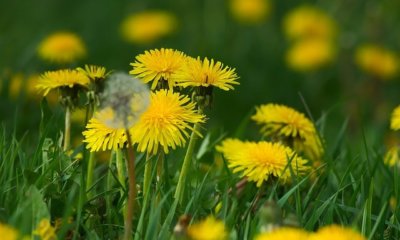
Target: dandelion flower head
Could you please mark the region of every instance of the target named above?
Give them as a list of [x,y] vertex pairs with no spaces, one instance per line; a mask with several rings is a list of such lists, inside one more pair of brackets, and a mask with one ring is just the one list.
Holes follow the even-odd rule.
[[126,130],[123,128],[117,129],[109,127],[95,117],[88,122],[85,132],[83,132],[84,138],[83,142],[87,143],[86,148],[93,152],[111,150],[122,149],[127,141]]
[[115,128],[117,129],[122,128],[129,129],[133,124],[137,122],[139,118],[148,107],[150,98],[150,93],[148,87],[139,80],[130,76],[130,75],[123,73],[112,73],[107,80],[105,88],[101,96],[101,107],[96,117],[106,125],[111,128]]
[[377,77],[381,79],[389,79],[393,77],[398,73],[399,69],[399,59],[397,55],[393,52],[377,45],[368,44],[370,45],[364,45],[358,48],[355,56],[357,65],[365,72]]
[[254,24],[262,22],[269,14],[271,9],[271,5],[270,0],[230,0],[230,9],[233,16],[236,20],[242,23],[249,24]]
[[156,154],[159,148],[162,148],[165,153],[169,152],[169,147],[174,149],[178,146],[182,146],[186,143],[186,139],[189,135],[188,130],[193,130],[192,124],[197,123],[201,123],[205,121],[205,116],[198,113],[195,109],[196,106],[194,102],[191,102],[190,98],[173,91],[163,89],[151,94],[150,106],[148,108],[146,112],[144,112],[137,124],[134,125],[131,132],[133,137],[133,141],[138,143],[138,151],[143,152],[147,151],[149,153]]
[[187,230],[187,234],[190,240],[223,240],[227,239],[228,236],[226,228],[223,222],[220,220],[215,219],[215,217],[211,216],[209,216],[205,219],[197,223],[190,225]]
[[132,14],[124,19],[121,25],[121,29],[122,37],[128,42],[139,44],[146,44],[154,42],[165,36],[169,35],[175,31],[177,24],[177,20],[175,16],[171,13],[164,11],[159,11],[155,10],[153,11],[145,11],[140,13]]
[[93,65],[85,65],[84,68],[77,68],[77,70],[81,72],[87,76],[90,80],[95,81],[99,80],[104,79],[106,78],[108,74],[105,67]]
[[15,229],[10,226],[0,223],[0,235],[2,240],[15,240],[20,239],[18,238],[19,234]]
[[160,81],[167,81],[169,88],[172,89],[175,84],[171,77],[174,74],[183,66],[186,60],[186,57],[184,53],[176,50],[171,49],[167,49],[161,48],[162,49],[157,49],[146,51],[142,54],[136,56],[135,62],[130,65],[134,68],[130,72],[130,74],[134,75],[140,79],[147,83],[152,81],[151,88],[155,90]]
[[60,64],[66,64],[71,63],[79,59],[83,58],[86,54],[86,48],[83,42],[79,36],[73,33],[67,32],[57,32],[52,34],[47,37],[39,44],[38,49],[38,54],[42,59],[50,62],[54,62]]
[[306,39],[298,41],[291,46],[288,51],[286,56],[286,60],[289,67],[295,70],[305,72],[315,70],[327,65],[332,62],[335,58],[336,54],[335,48],[332,42],[328,40],[315,38],[313,39]]
[[42,219],[35,230],[33,231],[34,235],[38,235],[42,240],[56,240],[57,238],[55,231],[55,228],[51,225],[49,220],[47,219]]
[[326,226],[318,230],[315,234],[311,234],[309,240],[328,240],[332,239],[339,240],[366,240],[366,238],[359,233],[354,230],[350,228],[346,228],[341,226],[335,225],[329,225],[331,226]]
[[308,240],[309,234],[309,233],[302,229],[285,227],[284,227],[276,229],[270,232],[263,233],[256,236],[255,240]]
[[37,84],[37,89],[42,92],[45,97],[51,90],[56,89],[62,87],[67,87],[72,88],[78,86],[86,88],[90,82],[89,78],[81,72],[77,70],[63,69],[64,70],[50,71],[46,72],[42,74]]
[[226,91],[235,89],[232,85],[237,85],[240,83],[236,81],[239,78],[236,73],[234,68],[232,68],[225,66],[219,61],[209,60],[208,58],[204,58],[204,60],[189,57],[183,67],[178,73],[174,74],[173,79],[176,81],[178,86],[187,87],[207,87],[214,86]]
[[263,141],[257,142],[243,142],[237,139],[226,139],[217,148],[218,151],[223,153],[224,157],[227,159],[229,168],[233,169],[233,172],[242,172],[242,177],[246,177],[250,181],[256,182],[258,188],[261,186],[263,182],[268,180],[271,176],[279,178],[283,183],[288,182],[291,178],[291,171],[287,166],[290,160],[290,166],[295,174],[300,175],[308,171],[307,161],[299,156],[290,148],[279,143],[275,143]]
[[392,130],[396,130],[395,131],[400,129],[400,105],[396,107],[393,111],[391,116],[390,127]]
[[292,11],[285,17],[284,22],[284,29],[286,34],[288,38],[297,40],[301,39],[310,38],[315,38],[328,40],[332,40],[336,34],[336,25],[333,19],[325,13],[319,9],[311,6],[302,6],[297,8]]
[[301,113],[293,109],[283,105],[275,104],[266,104],[256,107],[256,113],[250,118],[258,124],[262,126],[261,131],[265,136],[273,138],[275,140],[283,139],[285,141],[289,141],[297,151],[305,151],[307,155],[317,161],[323,154],[323,149],[322,144],[315,127],[313,123]]

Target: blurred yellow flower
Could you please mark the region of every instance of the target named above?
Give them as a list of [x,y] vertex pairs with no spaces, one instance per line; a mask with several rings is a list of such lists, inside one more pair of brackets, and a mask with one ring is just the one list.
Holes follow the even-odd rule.
[[127,141],[126,133],[124,128],[118,129],[112,128],[107,126],[101,121],[98,118],[94,117],[89,122],[86,127],[86,129],[83,133],[84,138],[83,142],[87,143],[86,148],[93,152],[110,150],[114,150],[123,148]]
[[161,82],[160,84],[164,85],[168,84],[170,90],[176,84],[171,78],[172,74],[175,74],[178,70],[182,68],[186,60],[186,57],[184,53],[177,50],[160,48],[162,49],[157,49],[146,51],[142,54],[135,57],[135,62],[130,64],[133,68],[129,73],[137,77],[146,83],[153,81],[150,89],[156,89],[157,85]]
[[75,123],[81,124],[85,121],[86,115],[86,109],[84,108],[81,108],[77,109],[71,113],[71,121]]
[[169,152],[169,146],[173,149],[184,145],[189,134],[187,130],[188,129],[193,131],[191,124],[197,123],[201,123],[205,121],[205,116],[196,112],[195,107],[195,103],[191,101],[189,97],[163,89],[151,94],[150,105],[140,118],[137,124],[134,125],[131,130],[133,141],[134,142],[138,143],[138,151],[143,152],[147,151],[149,153],[156,154],[160,145],[165,153]]
[[320,160],[324,152],[323,146],[317,131],[313,123],[301,113],[291,108],[284,105],[274,104],[266,104],[256,107],[256,113],[250,118],[258,124],[262,126],[261,131],[265,136],[270,137],[274,140],[279,140],[289,145],[299,152],[303,152],[312,160],[316,161]]
[[164,11],[158,11],[154,10],[152,11],[147,11],[130,15],[124,19],[121,25],[121,29],[122,37],[128,42],[139,44],[144,44],[151,43],[158,40],[163,37],[170,34],[175,31],[177,24],[177,20],[175,16],[171,13]]
[[295,9],[288,13],[284,20],[284,30],[288,38],[296,40],[307,38],[317,38],[321,39],[330,40],[336,35],[336,25],[333,19],[325,13],[319,9],[311,6],[302,6]]
[[26,81],[26,93],[29,98],[34,99],[40,99],[41,97],[41,96],[38,92],[36,87],[39,81],[40,77],[41,76],[37,74],[33,74],[29,76],[28,77]]
[[399,159],[400,161],[399,154],[399,150],[400,150],[398,146],[391,146],[388,151],[385,153],[384,158],[384,163],[389,166],[392,167],[399,164]]
[[65,64],[72,63],[79,59],[83,58],[86,54],[86,48],[83,42],[78,35],[68,32],[57,32],[52,34],[47,37],[39,44],[38,49],[38,54],[42,59],[50,62],[54,62],[60,64]]
[[233,16],[236,20],[242,23],[249,24],[255,24],[264,21],[269,14],[271,9],[271,4],[270,0],[230,0],[230,9]]
[[326,226],[318,230],[315,234],[311,234],[308,240],[328,240],[332,239],[337,240],[366,240],[366,238],[359,233],[354,230],[350,228],[346,228],[342,226],[334,225],[329,225],[331,226]]
[[336,56],[335,52],[335,48],[332,42],[322,39],[314,38],[312,39],[307,39],[301,40],[293,44],[287,53],[286,58],[287,64],[293,69],[299,71],[312,71],[320,68],[332,62]]
[[87,87],[90,82],[89,78],[81,72],[77,70],[63,69],[64,70],[50,71],[46,72],[42,74],[37,84],[37,89],[42,92],[45,97],[51,90],[56,89],[62,87],[67,87],[72,88],[75,86]]
[[364,45],[358,48],[356,51],[355,59],[358,66],[364,71],[381,79],[387,79],[391,78],[397,74],[399,69],[399,59],[397,55],[393,52],[376,45],[368,44],[370,45]]
[[302,229],[296,228],[283,227],[274,230],[270,232],[262,233],[255,237],[255,240],[308,240],[309,234],[308,232]]
[[0,232],[1,240],[15,240],[19,239],[19,233],[13,227],[0,223]]
[[177,86],[188,87],[207,87],[214,86],[226,91],[235,89],[232,85],[239,85],[239,82],[235,81],[239,78],[236,73],[234,68],[231,68],[227,66],[224,66],[221,62],[217,61],[216,62],[212,59],[205,58],[202,60],[198,57],[197,59],[189,57],[188,56],[187,60],[182,69],[172,76],[173,80],[175,80]]
[[290,181],[292,176],[292,172],[288,166],[289,162],[294,174],[301,175],[308,171],[307,161],[299,156],[290,148],[279,143],[275,143],[263,141],[257,142],[243,142],[237,139],[226,139],[217,147],[217,151],[222,152],[224,156],[228,161],[228,167],[233,169],[233,173],[243,171],[242,176],[247,178],[250,181],[256,182],[258,188],[261,186],[263,182],[268,180],[270,176],[277,177],[284,183]]
[[208,216],[207,218],[202,221],[189,226],[187,229],[187,234],[190,240],[224,240],[228,238],[228,236],[226,228],[224,224],[221,220],[217,220],[214,216]]
[[16,73],[11,77],[9,85],[9,96],[14,99],[18,98],[22,93],[23,92],[24,82],[24,75],[21,73]]
[[396,107],[393,111],[391,116],[390,127],[392,130],[396,130],[395,131],[400,129],[400,105]]
[[33,234],[39,236],[41,240],[56,240],[57,238],[55,231],[55,228],[51,225],[49,220],[47,219],[42,219],[35,230],[34,230]]

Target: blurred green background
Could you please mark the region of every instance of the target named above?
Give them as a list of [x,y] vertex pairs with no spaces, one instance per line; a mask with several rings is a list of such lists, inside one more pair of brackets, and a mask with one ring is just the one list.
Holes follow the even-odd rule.
[[[271,10],[264,20],[256,24],[244,24],[235,20],[230,11],[228,0],[221,0],[125,1],[92,0],[84,1],[25,0],[20,1],[0,0],[0,70],[2,83],[0,110],[0,120],[12,125],[16,111],[18,118],[18,130],[22,133],[29,129],[37,129],[40,117],[40,103],[30,102],[22,96],[17,99],[10,99],[8,88],[12,74],[20,72],[24,74],[40,73],[56,68],[41,61],[36,54],[36,49],[41,40],[53,32],[64,30],[74,32],[82,38],[87,47],[88,56],[75,65],[81,67],[84,63],[102,65],[110,69],[129,71],[136,55],[148,50],[161,47],[178,49],[189,55],[213,58],[235,68],[240,78],[240,85],[233,91],[226,92],[221,90],[215,90],[214,106],[210,111],[209,127],[220,128],[233,133],[245,117],[258,105],[271,102],[284,104],[295,108],[302,112],[306,112],[305,102],[315,120],[325,115],[330,126],[326,131],[336,132],[347,118],[352,132],[356,134],[364,127],[372,126],[377,129],[387,129],[390,112],[400,102],[398,76],[393,77],[390,81],[380,81],[362,72],[354,63],[354,52],[357,46],[364,43],[376,43],[391,50],[397,54],[400,53],[400,31],[397,27],[400,22],[400,1],[386,0],[356,0],[286,1],[270,0]],[[295,8],[305,4],[316,6],[334,19],[338,27],[338,36],[335,41],[338,50],[335,60],[330,64],[314,71],[298,72],[289,68],[285,61],[285,54],[291,42],[285,37],[282,24],[285,15]],[[120,25],[124,18],[130,14],[153,9],[169,11],[177,17],[178,25],[174,33],[155,42],[143,45],[128,43],[121,38]]]

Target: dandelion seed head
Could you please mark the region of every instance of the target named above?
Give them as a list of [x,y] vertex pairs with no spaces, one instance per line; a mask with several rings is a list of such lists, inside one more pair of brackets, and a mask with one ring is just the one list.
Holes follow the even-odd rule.
[[150,93],[148,87],[139,80],[125,73],[118,72],[110,75],[106,83],[104,91],[101,96],[101,105],[100,110],[97,115],[97,118],[104,123],[108,127],[117,129],[120,128],[129,128],[138,121],[139,118],[149,105],[150,99]]

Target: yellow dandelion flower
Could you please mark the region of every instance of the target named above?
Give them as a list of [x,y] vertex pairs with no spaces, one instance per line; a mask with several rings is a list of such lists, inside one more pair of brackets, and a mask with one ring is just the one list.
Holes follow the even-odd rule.
[[393,111],[391,117],[390,128],[395,131],[400,129],[400,105],[396,107]]
[[234,68],[231,68],[227,66],[224,66],[221,62],[217,61],[216,62],[212,59],[205,58],[202,60],[198,57],[197,59],[188,57],[186,63],[181,70],[174,74],[173,78],[176,82],[178,86],[187,87],[193,86],[196,87],[207,87],[214,86],[226,91],[235,89],[231,86],[240,84],[236,80],[239,78],[236,73]]
[[33,231],[34,235],[38,235],[42,240],[56,240],[57,238],[55,231],[55,228],[51,225],[49,220],[47,219],[42,219],[35,230]]
[[184,53],[176,50],[171,49],[167,49],[161,48],[160,50],[158,49],[147,51],[143,54],[136,56],[135,62],[130,64],[134,68],[130,72],[130,74],[134,75],[146,83],[153,81],[150,89],[155,89],[160,81],[167,81],[170,89],[172,89],[175,83],[170,77],[177,72],[184,64],[186,60],[186,57]]
[[186,139],[189,135],[188,130],[193,130],[191,124],[203,122],[205,121],[205,116],[200,114],[195,111],[195,103],[191,102],[187,96],[163,89],[151,94],[150,106],[142,115],[137,123],[132,128],[131,133],[134,142],[138,143],[138,151],[143,152],[147,151],[149,153],[156,154],[160,146],[166,154],[170,151],[168,149],[170,146],[173,150],[178,146],[182,146],[186,143]]
[[2,240],[15,240],[20,239],[18,238],[19,234],[13,227],[0,223],[0,235]]
[[336,34],[336,25],[333,19],[325,13],[319,9],[311,6],[302,6],[297,8],[292,11],[285,17],[283,25],[284,25],[284,30],[289,39],[294,39],[315,38],[324,39],[328,40],[333,38]]
[[264,141],[256,142],[245,142],[235,139],[227,139],[219,146],[217,146],[217,150],[223,153],[224,157],[228,160],[228,167],[234,170],[232,172],[239,172],[243,171],[242,176],[247,178],[250,181],[256,182],[258,188],[260,187],[264,181],[267,181],[270,176],[278,177],[283,183],[288,182],[291,178],[291,170],[287,167],[289,160],[294,173],[299,175],[305,173],[309,168],[306,160],[300,157],[290,148],[279,143],[273,143]]
[[269,0],[230,0],[230,9],[233,16],[236,20],[242,23],[249,24],[254,24],[262,22],[269,15],[271,8],[271,4]]
[[72,88],[75,86],[87,87],[90,82],[89,78],[81,72],[76,70],[64,69],[65,70],[49,71],[42,74],[39,81],[38,80],[37,89],[42,92],[45,97],[51,90],[62,87],[67,87]]
[[309,233],[302,229],[285,227],[283,227],[272,231],[272,232],[263,233],[256,236],[255,240],[308,240],[309,234]]
[[68,32],[57,32],[47,37],[40,43],[37,51],[39,56],[44,60],[61,64],[66,64],[71,63],[79,59],[83,58],[86,54],[86,50],[85,46],[83,42],[78,35]]
[[359,233],[354,230],[350,228],[346,228],[341,226],[335,225],[329,225],[331,226],[326,226],[318,230],[318,232],[310,235],[309,240],[328,240],[332,239],[339,240],[366,240],[366,238]]
[[24,80],[24,75],[21,73],[17,73],[11,77],[9,85],[9,96],[14,99],[18,98],[21,94],[23,90]]
[[83,133],[84,138],[83,142],[87,143],[86,148],[93,152],[119,149],[123,148],[127,140],[125,128],[117,129],[109,127],[97,118],[93,117],[87,124],[86,129]]
[[297,42],[293,45],[289,49],[286,56],[286,60],[289,67],[295,70],[300,71],[310,71],[318,69],[329,64],[334,60],[336,55],[334,46],[331,41],[327,41],[323,39],[314,38],[316,39],[307,39],[301,40]]
[[324,152],[322,144],[315,127],[313,123],[301,113],[293,109],[283,105],[273,104],[264,104],[256,108],[256,113],[250,118],[258,124],[262,126],[261,131],[265,136],[288,141],[292,144],[296,151],[301,152],[305,152],[307,156],[315,160],[319,160],[322,156]]
[[208,216],[207,218],[200,222],[189,226],[187,230],[187,234],[190,240],[224,240],[228,238],[228,236],[226,228],[223,222],[214,218],[213,216]]
[[95,81],[106,78],[108,74],[105,67],[93,65],[85,65],[84,68],[77,68],[77,70],[85,74],[90,80]]
[[393,52],[376,45],[368,44],[370,45],[364,45],[360,47],[356,50],[355,59],[358,66],[365,72],[380,78],[383,79],[388,79],[394,77],[398,73],[399,69],[399,59],[397,55]]
[[147,11],[143,12],[130,15],[124,19],[121,25],[121,29],[122,37],[128,42],[139,44],[145,44],[154,42],[158,40],[163,37],[168,35],[175,31],[177,24],[177,20],[175,16],[171,13],[164,11]]

